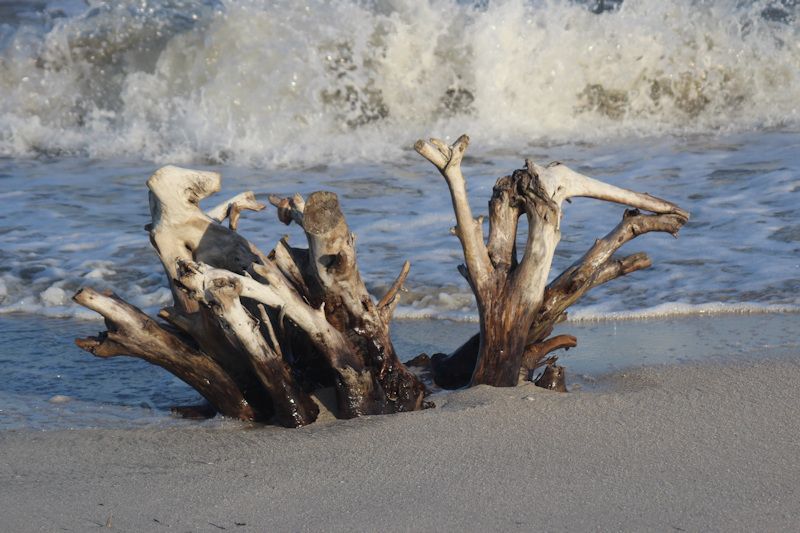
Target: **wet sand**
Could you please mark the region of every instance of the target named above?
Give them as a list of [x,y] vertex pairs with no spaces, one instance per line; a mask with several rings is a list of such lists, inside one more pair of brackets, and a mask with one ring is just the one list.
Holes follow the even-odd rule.
[[[733,359],[656,365],[597,374],[576,393],[558,394],[528,385],[503,389],[481,387],[436,397],[438,408],[418,413],[319,423],[303,429],[245,428],[236,424],[148,429],[48,431],[8,430],[0,432],[0,531],[87,531],[107,526],[119,531],[346,531],[450,530],[555,531],[617,530],[622,531],[795,531],[800,520],[800,362],[794,330],[784,331],[783,342],[753,345]],[[629,339],[637,327],[656,340],[667,323],[655,320],[648,326],[618,324],[617,342]],[[703,330],[720,334],[720,323],[710,318]],[[797,324],[797,316],[783,316],[778,329]],[[682,339],[689,344],[722,343],[722,339]]]

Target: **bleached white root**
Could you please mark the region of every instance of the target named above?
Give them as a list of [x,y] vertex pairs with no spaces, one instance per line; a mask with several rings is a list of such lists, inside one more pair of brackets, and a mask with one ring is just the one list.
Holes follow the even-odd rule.
[[[269,198],[283,223],[297,223],[305,233],[308,249],[293,248],[284,237],[268,256],[236,231],[242,210],[263,210],[252,191],[239,194],[204,213],[199,202],[220,190],[220,174],[168,166],[157,170],[148,181],[152,222],[146,229],[166,271],[175,302],[158,314],[170,324],[159,324],[118,298],[87,291],[76,295],[76,300],[106,316],[109,332],[79,341],[81,347],[102,357],[128,353],[162,366],[196,387],[219,411],[244,419],[266,420],[272,417],[285,426],[299,426],[315,421],[319,410],[307,391],[334,385],[341,418],[422,409],[425,386],[397,359],[388,328],[410,268],[407,260],[385,295],[377,303],[368,292],[357,267],[355,240],[334,193],[316,192],[307,197]],[[615,187],[582,175],[556,163],[542,167],[526,160],[526,168],[497,180],[489,206],[489,242],[485,242],[481,218],[473,218],[461,164],[470,139],[463,135],[451,147],[439,140],[419,141],[414,147],[437,167],[448,186],[466,264],[459,267],[474,291],[481,319],[480,336],[464,345],[450,384],[514,385],[521,367],[532,368],[550,351],[574,345],[575,339],[564,335],[547,339],[553,324],[564,318],[564,309],[592,287],[651,264],[643,253],[615,259],[613,252],[636,235],[653,230],[676,233],[689,214],[665,200]],[[586,196],[653,211],[654,216],[629,211],[619,226],[548,286],[547,278],[560,233],[562,202],[573,196]],[[520,215],[528,218],[528,237],[522,257],[517,259],[516,237]]]
[[428,142],[420,140],[415,145],[416,151],[431,162],[440,172],[444,178],[449,188],[457,223],[455,233],[461,242],[463,250],[470,283],[477,292],[484,293],[491,270],[491,265],[483,237],[482,220],[477,220],[473,218],[466,190],[466,183],[461,170],[461,164],[463,156],[469,143],[469,137],[462,134],[451,147],[439,139],[432,139]]
[[245,210],[260,211],[264,209],[266,205],[257,201],[255,195],[252,191],[246,191],[237,195],[232,198],[221,203],[206,212],[207,216],[216,221],[221,223],[228,217],[230,230],[237,230],[241,211]]

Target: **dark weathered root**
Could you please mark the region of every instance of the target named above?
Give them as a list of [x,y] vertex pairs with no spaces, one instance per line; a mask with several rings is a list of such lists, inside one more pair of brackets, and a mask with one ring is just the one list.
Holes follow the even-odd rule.
[[[175,303],[158,313],[167,323],[159,324],[117,297],[100,295],[88,288],[76,294],[75,300],[105,316],[108,330],[95,338],[77,340],[78,346],[99,356],[133,355],[165,368],[199,391],[210,403],[213,411],[244,420],[272,421],[291,428],[315,422],[319,409],[309,394],[314,388],[334,386],[336,391],[340,418],[423,409],[424,385],[398,360],[389,335],[389,323],[409,267],[407,261],[387,295],[376,305],[366,290],[358,272],[353,241],[334,193],[314,193],[307,203],[300,197],[275,201],[281,221],[296,221],[307,233],[309,250],[293,249],[284,238],[269,257],[235,231],[242,209],[263,210],[251,192],[238,195],[204,214],[197,202],[220,189],[220,175],[164,166],[148,180],[153,221],[146,228],[168,276]],[[192,416],[211,412],[188,407],[178,412]],[[228,217],[229,227],[220,224]]]
[[557,357],[553,356],[544,362],[544,369],[542,373],[534,382],[536,386],[559,392],[568,392],[566,387],[565,378],[565,371],[563,367],[556,364]]
[[[152,220],[146,230],[168,276],[174,303],[158,314],[166,323],[159,323],[117,297],[85,289],[75,294],[75,301],[104,315],[108,331],[76,342],[82,348],[101,357],[131,355],[163,367],[199,391],[210,404],[209,410],[183,409],[184,414],[208,415],[214,412],[245,420],[272,421],[291,428],[314,422],[320,410],[310,395],[317,388],[334,387],[337,396],[338,414],[341,418],[425,409],[425,386],[398,358],[390,336],[390,322],[411,265],[406,261],[386,294],[376,303],[368,292],[358,270],[355,242],[334,193],[317,191],[308,197],[270,198],[282,223],[296,223],[305,233],[308,249],[291,247],[285,237],[268,256],[235,231],[242,211],[264,209],[252,193],[242,193],[204,214],[198,203],[220,189],[219,174],[165,166],[148,179]],[[543,364],[546,370],[537,384],[564,391],[563,370],[548,353],[576,346],[576,339],[566,334],[549,338],[555,325],[566,319],[566,309],[597,285],[651,265],[644,253],[618,258],[613,255],[625,242],[655,230],[676,235],[689,213],[666,201],[592,180],[556,163],[543,167],[527,160],[524,168],[498,180],[489,203],[489,236],[485,243],[481,218],[473,219],[460,166],[470,139],[463,135],[451,147],[438,140],[416,143],[416,150],[436,166],[448,184],[457,223],[455,230],[463,248],[465,263],[459,267],[476,297],[481,331],[450,355],[436,354],[429,361],[435,381],[445,389],[480,384],[511,386]],[[548,285],[546,280],[559,238],[562,202],[573,196],[587,196],[637,207],[627,211],[619,225]],[[520,216],[527,217],[528,233],[523,256],[517,258],[516,241]]]
[[[498,180],[489,203],[489,228],[488,243],[483,240],[482,217],[474,220],[466,192],[465,180],[460,167],[469,139],[463,135],[451,147],[439,140],[418,141],[414,148],[440,171],[449,188],[457,223],[454,231],[462,245],[465,263],[458,268],[468,281],[476,299],[480,321],[480,332],[448,356],[437,354],[431,359],[435,382],[446,389],[481,384],[508,386],[516,383],[520,372],[526,372],[551,350],[575,344],[573,340],[566,343],[562,336],[546,342],[554,326],[566,318],[565,310],[593,287],[634,271],[650,266],[650,260],[642,253],[618,259],[612,255],[622,244],[643,233],[661,231],[675,235],[688,218],[689,214],[676,205],[652,196],[615,187],[579,174],[556,162],[543,167],[527,160],[524,168]],[[555,249],[559,241],[562,202],[574,196],[585,196],[632,206],[636,209],[626,211],[622,222],[604,238],[599,240],[583,257],[548,285],[546,281]],[[516,250],[518,219],[523,215],[527,216],[528,234],[523,257],[518,259]],[[651,211],[653,215],[642,215],[638,209]]]
[[125,302],[113,294],[101,294],[88,287],[77,292],[73,299],[78,303],[96,311],[104,316],[108,331],[100,333],[97,337],[77,339],[76,344],[86,351],[103,358],[125,355],[137,357],[166,369],[197,390],[216,410],[225,415],[245,420],[266,420],[272,413],[257,412],[249,405],[242,392],[224,370],[210,357],[194,348],[174,334],[169,332],[135,307]]

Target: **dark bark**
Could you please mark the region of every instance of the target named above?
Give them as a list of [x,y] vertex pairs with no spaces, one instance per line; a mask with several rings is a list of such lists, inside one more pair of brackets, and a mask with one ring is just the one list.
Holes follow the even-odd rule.
[[254,410],[245,399],[242,392],[228,375],[211,357],[191,347],[167,331],[138,309],[112,294],[101,294],[89,288],[83,288],[73,298],[76,302],[100,313],[105,317],[107,330],[96,337],[77,339],[76,344],[83,349],[103,358],[124,355],[134,356],[164,368],[195,389],[219,412],[231,417],[247,420],[266,420],[271,414]]
[[[467,385],[466,377],[472,369],[468,384],[476,385],[510,386],[516,384],[520,372],[536,364],[544,355],[547,348],[567,347],[560,342],[543,343],[556,324],[565,319],[565,310],[592,287],[633,271],[650,266],[650,261],[642,253],[617,260],[611,256],[621,245],[638,235],[651,231],[666,231],[675,234],[688,219],[688,213],[674,204],[649,195],[626,190],[583,176],[556,162],[544,168],[526,159],[525,168],[497,180],[489,205],[489,228],[488,243],[483,239],[482,218],[473,219],[460,164],[469,142],[468,137],[462,136],[449,146],[438,139],[417,142],[414,148],[440,171],[449,188],[457,223],[454,231],[462,245],[465,263],[458,268],[468,281],[476,299],[480,322],[480,332],[448,357],[434,356],[432,367],[437,384],[449,388]],[[574,196],[585,196],[618,203],[652,211],[655,215],[641,215],[637,209],[627,211],[622,223],[591,249],[579,261],[550,284],[545,284],[555,249],[559,241],[562,203]],[[527,216],[528,234],[523,257],[517,259],[516,244],[519,216]]]
[[556,357],[552,357],[545,363],[543,372],[534,382],[536,386],[559,392],[568,392],[565,383],[565,371],[563,367],[556,364],[557,359]]
[[[305,232],[309,246],[308,252],[303,265],[287,266],[287,270],[303,274],[304,286],[308,288],[311,305],[324,305],[326,320],[343,334],[354,351],[347,366],[367,370],[376,381],[369,393],[374,394],[376,403],[370,412],[399,412],[421,409],[425,386],[399,361],[388,330],[392,312],[397,303],[397,295],[408,273],[408,263],[404,264],[402,271],[383,299],[375,305],[365,286],[358,270],[353,234],[349,230],[335,194],[327,192],[315,192],[304,203],[300,197],[279,199],[274,197],[270,200],[279,207],[279,219],[286,222],[297,221]],[[337,379],[340,386],[347,382]],[[366,381],[362,379],[361,386],[366,386]]]
[[[317,191],[307,199],[270,197],[281,221],[297,223],[304,231],[309,249],[292,248],[285,237],[268,256],[236,232],[241,211],[263,209],[252,192],[240,194],[204,214],[198,202],[220,189],[220,177],[216,173],[164,167],[148,179],[152,220],[147,229],[169,280],[175,303],[158,314],[169,324],[160,324],[117,297],[101,295],[89,289],[77,292],[75,300],[105,316],[108,332],[76,343],[97,356],[133,355],[163,367],[199,391],[211,405],[210,409],[185,408],[184,413],[207,415],[215,411],[244,420],[270,420],[292,427],[313,423],[320,410],[309,394],[320,387],[335,387],[340,418],[425,409],[423,384],[398,358],[390,334],[390,322],[410,266],[407,261],[385,295],[375,303],[358,271],[355,242],[334,193]],[[644,253],[618,258],[613,255],[624,243],[650,230],[676,234],[689,214],[667,201],[592,180],[556,163],[543,168],[528,160],[525,167],[497,181],[490,201],[488,243],[484,238],[482,218],[473,219],[460,166],[469,141],[464,135],[451,146],[436,140],[416,143],[416,149],[439,169],[448,184],[457,223],[455,231],[463,247],[465,263],[459,267],[474,292],[480,317],[480,332],[449,356],[435,354],[429,363],[436,382],[446,388],[474,385],[512,386],[543,364],[546,370],[537,385],[564,391],[563,370],[548,353],[576,346],[576,338],[564,334],[549,338],[555,325],[566,318],[566,310],[594,286],[651,265]],[[645,215],[635,209],[627,211],[621,223],[550,284],[545,283],[560,235],[561,203],[573,196],[586,196],[638,207],[657,214]],[[527,216],[528,235],[522,258],[516,257],[519,216]]]

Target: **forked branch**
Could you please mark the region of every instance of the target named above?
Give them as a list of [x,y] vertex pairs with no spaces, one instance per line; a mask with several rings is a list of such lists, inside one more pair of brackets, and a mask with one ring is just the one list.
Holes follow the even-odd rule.
[[247,191],[237,195],[206,212],[209,217],[221,223],[227,218],[229,219],[229,228],[235,231],[238,227],[238,223],[241,211],[245,210],[260,211],[264,209],[266,205],[257,201],[252,191]]
[[[416,142],[415,149],[438,168],[448,183],[458,225],[455,231],[461,240],[467,267],[466,273],[476,299],[480,320],[479,343],[472,339],[450,357],[433,360],[434,372],[441,374],[454,373],[444,379],[453,384],[453,374],[463,377],[469,366],[473,346],[479,345],[470,384],[514,385],[527,353],[529,359],[548,346],[540,344],[551,332],[554,324],[563,318],[563,311],[593,286],[629,272],[650,266],[646,256],[636,255],[621,259],[612,258],[613,251],[636,235],[650,231],[669,231],[673,234],[688,219],[689,213],[672,203],[650,195],[620,188],[580,174],[557,162],[543,167],[527,159],[525,168],[497,180],[489,206],[490,222],[488,249],[483,242],[482,229],[472,219],[460,164],[468,139],[464,135],[451,147],[438,140]],[[559,241],[563,202],[577,195],[618,203],[653,212],[657,215],[642,215],[637,211],[630,212],[623,223],[603,240],[598,242],[579,262],[548,286],[547,280],[555,249]],[[518,220],[523,213],[527,216],[528,232],[524,253],[518,262],[516,255]]]
[[468,135],[462,135],[450,146],[438,139],[432,139],[428,142],[420,140],[415,143],[415,150],[433,164],[446,180],[450,193],[457,224],[455,231],[462,245],[470,283],[476,293],[476,297],[481,298],[486,287],[488,277],[493,269],[483,237],[482,222],[473,218],[466,190],[466,184],[461,169],[461,163],[469,141]]
[[89,287],[78,291],[73,298],[78,303],[101,314],[105,319],[108,330],[98,336],[75,340],[77,345],[99,357],[110,357],[122,355],[133,356],[162,367],[188,384],[203,395],[215,409],[227,416],[245,420],[265,420],[265,414],[256,412],[248,403],[235,383],[228,375],[211,357],[199,351],[169,332],[137,308],[131,305],[112,294],[100,294]]
[[675,213],[643,215],[638,209],[625,210],[622,221],[602,239],[598,239],[588,251],[548,285],[544,295],[544,299],[528,338],[528,342],[536,342],[542,339],[564,311],[576,302],[590,289],[615,278],[650,266],[651,262],[645,254],[636,254],[616,260],[613,255],[620,247],[637,236],[651,232],[665,232],[677,237],[678,232],[688,219],[683,215]]

